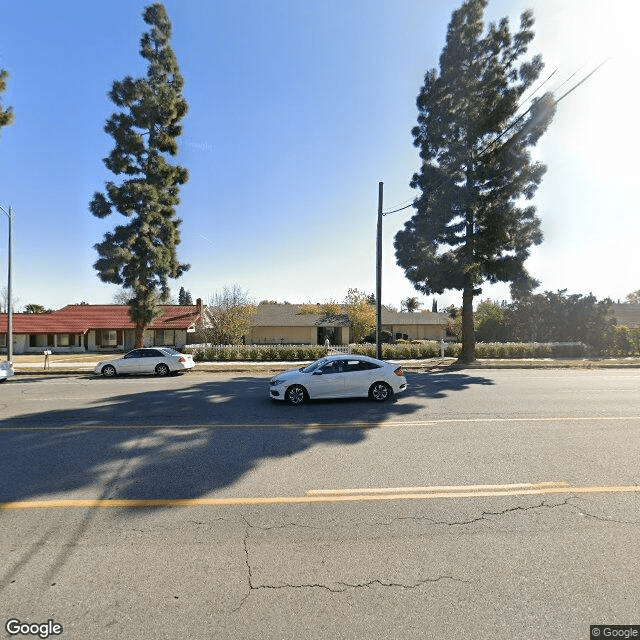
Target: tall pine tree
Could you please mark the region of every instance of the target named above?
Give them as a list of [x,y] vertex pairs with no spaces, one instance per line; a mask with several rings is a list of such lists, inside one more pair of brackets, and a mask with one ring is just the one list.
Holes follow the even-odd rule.
[[[11,107],[3,109],[1,101],[0,103],[0,129],[12,123],[14,118],[14,115]],[[0,99],[4,93],[6,89],[6,80],[8,76],[8,72],[4,69],[0,69]]]
[[531,245],[543,241],[535,207],[522,205],[533,197],[546,169],[545,165],[531,161],[529,150],[549,126],[555,111],[555,102],[551,93],[534,100],[526,111],[522,105],[523,96],[540,75],[544,65],[540,56],[522,61],[534,36],[532,12],[522,13],[519,32],[511,35],[507,18],[490,25],[485,33],[483,18],[487,0],[468,0],[452,15],[445,46],[440,57],[440,69],[428,71],[417,100],[418,124],[412,131],[415,146],[419,148],[422,165],[410,185],[421,192],[414,202],[415,213],[395,238],[396,260],[416,289],[427,295],[454,288],[463,292],[463,362],[475,360],[475,341],[473,319],[473,298],[481,292],[481,283],[511,282],[512,291],[525,291],[536,285],[524,266]]
[[100,219],[110,215],[114,209],[129,220],[128,224],[118,225],[113,232],[107,232],[102,242],[95,245],[99,258],[94,265],[102,281],[120,285],[132,291],[134,295],[129,304],[130,317],[136,325],[136,347],[143,346],[143,331],[159,314],[158,303],[169,296],[168,278],[179,278],[190,266],[178,262],[176,248],[180,241],[179,227],[182,221],[176,217],[176,207],[179,203],[179,187],[187,182],[187,169],[167,162],[167,156],[175,156],[178,150],[176,139],[182,132],[180,122],[189,108],[182,95],[183,81],[173,50],[170,46],[171,25],[163,4],[156,3],[145,8],[142,19],[150,28],[141,38],[140,54],[148,63],[146,78],[128,78],[114,82],[109,97],[120,110],[106,121],[105,131],[115,139],[115,147],[103,162],[112,173],[123,178],[120,185],[107,181],[105,193],[95,193],[90,205],[90,212]]

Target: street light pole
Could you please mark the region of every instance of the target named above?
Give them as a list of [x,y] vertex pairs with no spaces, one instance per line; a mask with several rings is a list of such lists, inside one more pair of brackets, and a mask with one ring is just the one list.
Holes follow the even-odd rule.
[[12,363],[13,353],[13,328],[12,324],[13,319],[12,298],[12,241],[13,219],[13,213],[11,205],[7,211],[0,205],[0,209],[7,215],[9,223],[8,248],[8,267],[7,290],[7,362]]
[[376,255],[376,315],[377,319],[376,328],[376,358],[382,359],[382,329],[381,308],[382,310],[381,300],[382,244],[382,228],[383,188],[383,182],[379,182],[378,207],[377,230]]

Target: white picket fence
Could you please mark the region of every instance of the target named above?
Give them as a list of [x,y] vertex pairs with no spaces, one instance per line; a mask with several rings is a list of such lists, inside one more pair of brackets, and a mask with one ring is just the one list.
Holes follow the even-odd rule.
[[330,346],[328,349],[328,353],[331,354],[340,354],[338,353],[347,354],[351,354],[352,350],[351,349],[351,345],[342,345],[338,346]]

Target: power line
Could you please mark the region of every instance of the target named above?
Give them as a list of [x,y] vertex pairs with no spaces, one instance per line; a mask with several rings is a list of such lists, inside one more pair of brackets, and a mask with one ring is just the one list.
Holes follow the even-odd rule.
[[567,96],[578,87],[582,84],[597,71],[611,58],[607,58],[602,62],[585,77],[568,91],[555,101],[556,105],[558,103]]
[[[519,116],[504,130],[494,139],[485,146],[479,153],[477,157],[478,159],[482,158],[490,147],[491,147],[507,133],[512,129],[532,110],[533,106],[532,104],[526,111]],[[579,82],[577,83],[568,91],[559,98],[553,101],[556,105],[590,77],[606,63],[610,59],[606,59],[601,63]]]
[[[492,146],[514,127],[533,109],[533,105],[519,116],[504,130],[494,139],[485,146],[479,153],[477,157],[479,159],[483,157],[487,151]],[[559,98],[553,101],[556,105],[581,85],[605,64],[611,58],[607,58],[596,67],[586,76],[572,87]],[[392,210],[383,212],[381,216],[385,216],[405,210],[413,206],[414,200],[405,206],[400,206]],[[535,89],[533,93],[540,90],[551,78],[558,71],[557,67],[547,78],[544,82]],[[581,70],[584,65],[576,71],[558,86],[556,90],[563,86]],[[492,180],[502,177],[507,172],[503,172],[497,176],[493,176]],[[448,180],[444,179],[434,188],[437,189]],[[527,98],[522,102],[524,103],[530,98]]]
[[587,67],[587,63],[586,62],[583,64],[563,81],[554,89],[553,88],[552,93],[557,93],[560,89],[562,87],[566,84],[585,68],[586,65]]
[[398,212],[409,208],[413,206],[413,200],[412,202],[406,205],[396,209],[389,211],[383,212],[382,215],[384,216]]
[[518,105],[518,109],[530,99],[532,95],[536,93],[558,72],[558,66],[554,70],[541,84],[528,94],[526,98],[522,100],[522,102]]

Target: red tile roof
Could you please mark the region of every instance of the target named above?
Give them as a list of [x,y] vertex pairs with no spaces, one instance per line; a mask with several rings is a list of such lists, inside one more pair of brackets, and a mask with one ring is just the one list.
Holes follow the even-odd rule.
[[[92,329],[134,329],[135,325],[129,317],[129,308],[125,305],[68,305],[62,309],[45,314],[35,314],[13,313],[13,334],[74,333],[84,333]],[[193,326],[200,316],[199,308],[195,305],[182,306],[176,305],[161,305],[162,314],[147,328],[156,329],[187,329]],[[5,333],[7,324],[7,314],[3,312],[0,316],[0,333]]]

